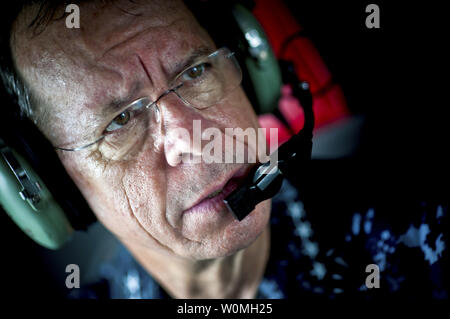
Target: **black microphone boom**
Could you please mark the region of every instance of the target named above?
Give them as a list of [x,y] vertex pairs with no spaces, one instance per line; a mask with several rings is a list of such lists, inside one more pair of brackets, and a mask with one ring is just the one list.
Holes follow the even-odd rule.
[[283,82],[291,86],[293,95],[297,98],[304,111],[305,121],[304,126],[300,132],[292,137],[276,150],[278,160],[274,163],[270,161],[259,165],[254,168],[240,186],[224,199],[224,203],[233,213],[236,218],[240,221],[253,211],[257,204],[276,195],[281,187],[284,177],[291,175],[294,171],[298,172],[299,168],[305,165],[311,158],[313,129],[314,127],[314,116],[312,108],[312,97],[308,83],[299,81],[295,73],[293,64],[288,61],[280,61],[280,65],[282,72]]

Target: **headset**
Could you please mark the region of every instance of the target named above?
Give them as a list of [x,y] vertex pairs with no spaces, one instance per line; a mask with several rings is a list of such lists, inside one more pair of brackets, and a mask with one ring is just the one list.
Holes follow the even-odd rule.
[[[280,188],[282,177],[290,174],[290,167],[298,166],[299,162],[310,160],[312,131],[314,124],[311,95],[307,83],[297,80],[292,64],[286,61],[279,63],[260,24],[251,12],[252,1],[245,1],[240,3],[224,1],[186,1],[188,6],[202,25],[218,25],[217,21],[211,22],[219,16],[227,23],[225,28],[207,28],[217,45],[225,45],[235,52],[243,71],[243,87],[258,114],[274,112],[277,108],[283,81],[291,84],[295,96],[299,99],[307,119],[303,130],[279,149],[279,159],[271,174],[267,173],[267,165],[257,167],[239,188],[225,199],[225,203],[240,221],[248,215],[257,203],[276,194]],[[30,120],[22,117],[16,112],[9,112],[7,124],[0,127],[0,204],[13,221],[31,238],[40,245],[50,249],[58,249],[68,241],[74,231],[87,230],[88,226],[96,221],[95,216],[78,189],[65,170],[53,147]],[[19,108],[8,104],[7,110]]]

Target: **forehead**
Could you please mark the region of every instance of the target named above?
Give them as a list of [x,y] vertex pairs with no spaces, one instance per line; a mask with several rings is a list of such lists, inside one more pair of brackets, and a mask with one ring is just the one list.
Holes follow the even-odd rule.
[[[29,27],[30,22],[37,16],[39,10],[37,6],[27,7],[17,18],[13,28],[13,37],[12,45],[17,57],[25,62],[30,54],[32,59],[42,57],[43,52],[57,56],[63,52],[72,56],[83,51],[89,51],[98,58],[108,50],[115,48],[122,42],[137,36],[146,31],[155,33],[151,37],[155,40],[164,41],[164,35],[169,39],[169,34],[175,31],[180,34],[199,31],[195,18],[183,3],[178,0],[151,0],[135,2],[128,0],[118,0],[114,1],[93,1],[80,4],[81,29],[70,29],[66,27],[64,18],[52,20],[49,24],[36,29],[43,32],[34,33],[35,29]],[[64,12],[64,7],[60,7],[55,15],[59,15],[58,11]],[[80,51],[69,51],[75,48]],[[25,53],[23,49],[31,50]],[[162,37],[158,40],[158,35]]]
[[[89,117],[93,118],[98,104],[125,94],[136,85],[132,80],[142,80],[150,74],[152,84],[157,88],[162,83],[161,79],[167,76],[182,63],[182,59],[192,51],[200,47],[213,47],[212,41],[204,30],[199,25],[191,13],[181,1],[169,0],[141,1],[136,2],[119,0],[105,3],[101,1],[90,2],[80,5],[80,29],[68,29],[65,25],[65,19],[54,20],[40,33],[33,35],[28,25],[35,15],[37,7],[23,11],[15,23],[12,42],[13,54],[19,71],[38,100],[45,101],[45,108],[59,108],[56,114],[63,119],[68,116],[77,118],[82,121],[89,122]],[[145,64],[147,75],[141,68]]]

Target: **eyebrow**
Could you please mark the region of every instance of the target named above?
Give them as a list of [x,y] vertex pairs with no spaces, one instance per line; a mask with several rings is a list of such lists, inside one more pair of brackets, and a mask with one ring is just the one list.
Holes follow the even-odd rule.
[[136,99],[136,95],[139,90],[141,86],[139,82],[134,82],[131,87],[131,88],[126,95],[126,96],[121,97],[117,97],[110,101],[106,106],[102,108],[101,112],[101,116],[106,116],[112,113],[114,113],[126,106],[130,104]]
[[178,64],[175,68],[175,72],[173,72],[175,77],[185,70],[187,68],[194,64],[199,58],[202,58],[207,56],[211,54],[213,51],[212,49],[205,46],[203,46],[194,50],[185,60]]

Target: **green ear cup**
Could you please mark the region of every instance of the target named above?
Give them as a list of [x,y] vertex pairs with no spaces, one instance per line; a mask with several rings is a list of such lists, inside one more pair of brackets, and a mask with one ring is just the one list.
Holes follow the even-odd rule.
[[[50,249],[58,249],[68,240],[73,232],[72,228],[62,209],[56,202],[42,181],[23,158],[13,150],[9,149],[0,139],[0,204],[12,219],[28,236],[41,245]],[[30,199],[27,200],[22,198],[21,193],[24,189],[16,176],[18,171],[20,176],[27,176],[25,183],[31,184],[38,193],[39,201],[34,202]],[[14,162],[17,169],[15,174],[5,158],[5,154]]]
[[259,113],[271,113],[277,108],[282,84],[281,72],[278,63],[277,59],[271,48],[263,29],[257,20],[250,11],[241,5],[238,4],[233,7],[233,14],[248,43],[250,56],[245,59],[245,63],[255,91],[256,98],[259,104]]

